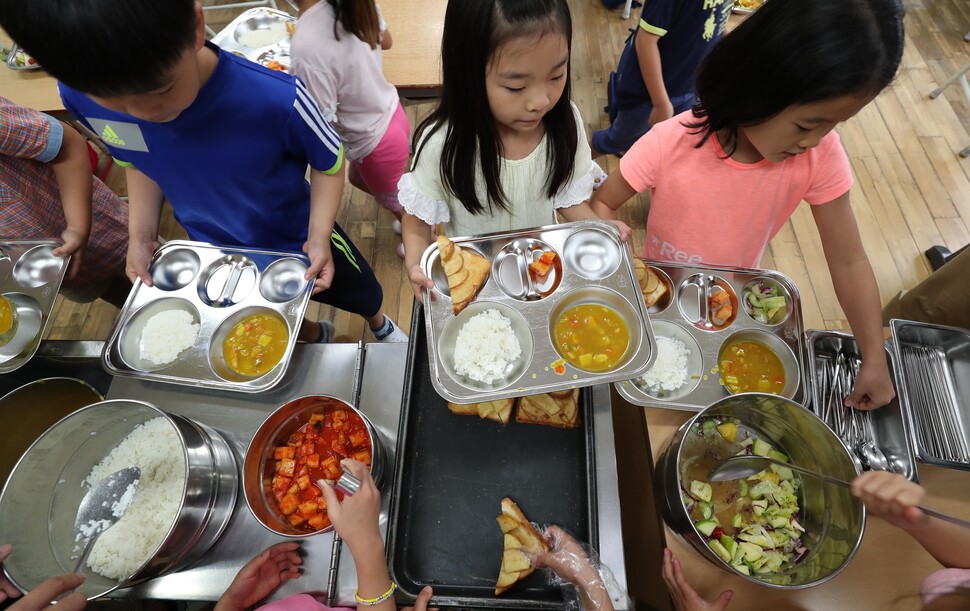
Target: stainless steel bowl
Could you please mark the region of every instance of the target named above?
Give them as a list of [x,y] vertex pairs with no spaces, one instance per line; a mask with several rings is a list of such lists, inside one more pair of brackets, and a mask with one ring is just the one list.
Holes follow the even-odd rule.
[[727,397],[710,405],[680,427],[666,446],[657,462],[655,484],[664,519],[674,533],[689,542],[701,555],[725,570],[759,584],[776,588],[800,589],[818,585],[835,576],[849,564],[861,542],[865,524],[864,505],[846,488],[828,485],[809,477],[802,477],[799,520],[806,530],[803,539],[810,551],[802,561],[786,572],[747,576],[735,571],[711,550],[700,533],[696,530],[684,504],[682,494],[681,465],[693,456],[705,451],[706,443],[689,443],[688,435],[693,423],[710,418],[737,418],[742,426],[789,456],[791,463],[848,481],[860,474],[843,442],[830,431],[822,421],[802,406],[783,397],[760,393],[747,393]]
[[247,451],[243,471],[244,494],[249,508],[256,519],[267,529],[277,534],[293,538],[303,538],[332,531],[332,525],[312,533],[292,526],[281,513],[273,497],[271,481],[275,473],[275,461],[272,448],[286,444],[289,436],[308,423],[312,415],[331,409],[342,409],[352,412],[361,418],[368,433],[372,449],[371,474],[378,488],[382,485],[385,470],[386,452],[377,430],[366,416],[360,410],[338,398],[325,395],[310,395],[288,401],[275,410],[260,426],[253,438]]
[[147,403],[129,400],[112,400],[93,404],[74,412],[57,422],[35,441],[16,464],[0,495],[0,541],[11,543],[16,551],[4,564],[4,569],[11,581],[23,591],[31,590],[47,578],[73,570],[74,539],[73,530],[78,506],[87,489],[81,482],[101,460],[140,424],[158,417],[164,418],[174,429],[180,441],[185,467],[185,478],[179,507],[162,542],[129,577],[117,581],[88,570],[86,582],[77,589],[91,600],[121,587],[127,587],[185,567],[201,557],[219,537],[230,519],[237,495],[238,477],[234,456],[226,441],[213,429],[178,415],[169,414]]

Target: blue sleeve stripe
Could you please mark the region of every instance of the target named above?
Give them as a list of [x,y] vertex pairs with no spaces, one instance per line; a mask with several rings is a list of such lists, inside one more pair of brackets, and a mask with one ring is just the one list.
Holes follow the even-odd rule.
[[49,124],[49,130],[46,145],[41,153],[35,157],[38,162],[49,163],[53,161],[59,153],[62,146],[64,130],[63,124],[58,120],[44,113],[38,113],[46,119]]
[[332,153],[337,154],[341,146],[341,140],[333,128],[322,116],[317,105],[308,94],[301,81],[297,80],[297,97],[294,102],[294,106],[307,124],[317,135]]

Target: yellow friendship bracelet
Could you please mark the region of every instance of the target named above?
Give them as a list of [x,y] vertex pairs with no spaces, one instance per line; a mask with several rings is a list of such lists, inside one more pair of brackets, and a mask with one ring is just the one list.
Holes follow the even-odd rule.
[[393,594],[397,587],[397,584],[391,581],[390,586],[386,592],[375,598],[369,599],[362,598],[359,594],[359,590],[355,592],[355,598],[358,604],[365,606],[374,606],[379,604],[390,598]]

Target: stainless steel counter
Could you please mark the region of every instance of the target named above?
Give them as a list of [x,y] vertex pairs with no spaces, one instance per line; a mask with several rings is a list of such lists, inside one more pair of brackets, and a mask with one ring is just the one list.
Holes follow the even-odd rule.
[[[268,414],[288,399],[311,394],[329,394],[357,405],[372,420],[388,450],[389,465],[394,463],[407,355],[407,344],[333,344],[325,345],[298,345],[285,378],[274,390],[256,394],[222,392],[115,377],[108,392],[108,399],[124,398],[139,399],[206,424],[221,432],[234,451],[240,467],[253,434]],[[285,540],[262,527],[251,514],[241,493],[227,529],[203,559],[189,568],[116,593],[115,597],[196,600],[217,600],[231,582],[238,570],[252,557],[270,545]],[[609,386],[594,386],[598,517],[601,560],[611,569],[619,586],[625,590],[626,582]],[[357,578],[350,553],[340,554],[332,533],[306,538],[302,543],[304,573],[302,579],[287,582],[271,596],[271,601],[298,593],[309,593],[342,606],[353,606]],[[386,537],[388,493],[382,494],[381,533]],[[613,592],[618,610],[628,608],[628,603]],[[331,597],[326,594],[332,580],[336,585]],[[382,489],[393,489],[387,482]]]

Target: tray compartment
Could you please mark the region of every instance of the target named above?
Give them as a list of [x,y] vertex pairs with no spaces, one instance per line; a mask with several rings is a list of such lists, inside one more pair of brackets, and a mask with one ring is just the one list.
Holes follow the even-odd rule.
[[271,61],[277,61],[284,67],[284,72],[288,72],[291,61],[290,55],[291,37],[296,18],[282,11],[276,9],[259,7],[246,10],[238,16],[212,38],[212,42],[221,48],[233,54],[265,66]]
[[[150,287],[137,280],[116,322],[102,353],[102,365],[114,375],[127,376],[172,383],[243,392],[258,392],[271,388],[282,379],[296,343],[295,338],[313,287],[303,277],[309,261],[293,253],[216,246],[204,243],[178,240],[168,242],[155,252],[149,271],[159,285]],[[231,370],[225,363],[222,352],[222,342],[233,325],[251,314],[271,314],[287,326],[288,344],[281,361],[266,373],[256,376],[245,376]],[[200,326],[195,343],[180,353],[178,358],[170,364],[156,365],[139,358],[139,345],[144,324],[151,314],[172,308],[188,310]]]
[[[677,326],[657,326],[653,335],[680,338],[692,352],[688,361],[698,358],[704,363],[697,381],[691,368],[685,387],[674,392],[650,393],[639,377],[614,383],[615,389],[630,403],[641,406],[699,411],[730,394],[721,382],[718,368],[720,351],[724,344],[738,333],[763,332],[768,335],[758,338],[773,349],[786,366],[786,373],[794,371],[795,375],[787,375],[784,396],[800,402],[806,394],[804,342],[799,293],[793,282],[783,274],[771,270],[725,267],[701,267],[663,261],[643,260],[660,278],[661,282],[669,281],[668,291],[650,310],[653,324],[670,323]],[[745,287],[756,281],[764,281],[780,287],[786,296],[788,314],[781,323],[761,324],[747,314],[740,312]],[[711,323],[709,297],[718,292],[725,292],[734,310],[726,324],[717,327]],[[680,336],[685,332],[692,338],[700,353],[694,356],[694,347]],[[664,328],[671,336],[660,332]]]
[[495,519],[505,495],[518,503],[528,518],[542,525],[558,524],[597,548],[595,473],[591,393],[583,391],[580,396],[580,426],[571,430],[514,422],[506,424],[451,413],[432,385],[423,310],[416,307],[412,325],[395,474],[389,522],[388,553],[392,578],[399,586],[399,602],[412,602],[423,586],[431,583],[435,590],[434,605],[526,609],[562,609],[561,591],[538,572],[497,598],[494,589],[502,557],[503,537]]
[[17,329],[6,344],[0,347],[0,374],[6,374],[24,365],[34,354],[38,348],[50,315],[63,278],[69,266],[70,257],[59,257],[52,254],[59,244],[55,240],[10,240],[0,242],[0,294],[9,299],[17,314]]
[[905,391],[903,399],[907,404],[912,418],[913,438],[920,462],[970,471],[970,369],[970,332],[960,328],[895,319],[890,322],[893,339],[899,362],[897,374]]
[[[422,256],[421,266],[436,288],[426,289],[423,310],[433,382],[440,396],[457,403],[472,403],[568,389],[632,378],[644,372],[655,356],[655,344],[648,314],[638,285],[629,250],[621,241],[613,225],[600,221],[582,221],[530,229],[451,239],[457,244],[480,254],[492,263],[491,272],[475,300],[456,319],[447,289],[447,279],[440,264],[437,245],[431,245]],[[507,379],[488,388],[473,387],[462,383],[449,373],[448,354],[455,348],[442,343],[443,333],[471,308],[482,303],[506,304],[522,317],[531,334],[533,344],[529,366],[517,380]],[[630,335],[630,349],[621,364],[606,371],[588,371],[568,363],[557,351],[550,327],[557,320],[552,316],[573,293],[586,290],[618,296]],[[537,253],[539,249],[556,251],[560,264],[547,294],[545,284],[516,285],[506,276],[527,275],[528,252]],[[519,296],[509,295],[521,289]]]

